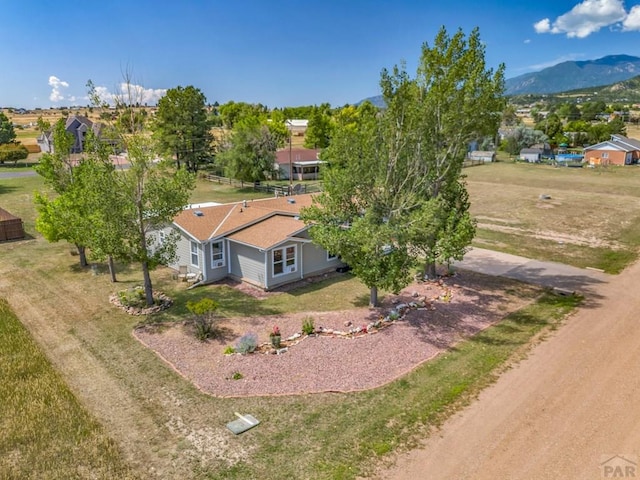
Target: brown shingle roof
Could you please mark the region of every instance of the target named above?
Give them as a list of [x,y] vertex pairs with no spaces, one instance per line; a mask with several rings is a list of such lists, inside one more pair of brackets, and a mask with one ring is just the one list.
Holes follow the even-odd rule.
[[275,215],[256,224],[243,229],[229,236],[229,239],[254,246],[261,249],[268,249],[273,247],[286,240],[300,231],[304,230],[305,226],[304,222],[295,217],[280,215]]
[[302,207],[310,206],[312,202],[312,194],[306,194],[289,197],[283,197],[260,200],[247,201],[245,207],[243,202],[184,210],[174,218],[174,223],[180,228],[195,238],[201,241],[224,236],[245,228],[279,213],[293,216],[299,213]]
[[[320,149],[293,148],[291,151],[291,161],[294,162],[313,161],[317,161],[320,151]],[[289,164],[289,156],[290,152],[288,148],[284,148],[276,151],[276,162],[279,164]]]

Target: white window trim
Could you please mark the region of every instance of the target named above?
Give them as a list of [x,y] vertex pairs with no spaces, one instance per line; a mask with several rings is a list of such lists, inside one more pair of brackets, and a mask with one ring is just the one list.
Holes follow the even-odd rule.
[[[275,277],[286,275],[297,272],[298,268],[297,261],[297,245],[289,245],[283,247],[272,250],[271,254],[271,258],[272,276]],[[275,273],[275,252],[280,251],[282,252],[282,257],[283,271],[280,273]],[[287,265],[286,251],[291,248],[293,249],[293,264]]]
[[326,261],[328,262],[337,259],[338,256],[335,254],[330,253],[332,252],[326,251]]
[[[210,243],[211,256],[210,261],[211,259],[211,268],[217,268],[224,267],[226,262],[225,261],[225,245],[223,239],[218,241],[214,241]],[[214,259],[214,244],[220,244],[221,248],[219,254],[222,256],[218,259]]]
[[[198,243],[194,241],[190,241],[190,261],[191,265],[199,268],[199,256],[200,258]],[[196,259],[196,263],[194,263],[194,254]]]

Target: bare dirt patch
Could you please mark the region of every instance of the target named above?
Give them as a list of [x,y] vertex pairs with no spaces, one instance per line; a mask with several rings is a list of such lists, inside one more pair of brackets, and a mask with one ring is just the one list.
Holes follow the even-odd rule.
[[[507,288],[507,281],[465,272],[438,283],[425,282],[413,284],[398,295],[388,296],[380,309],[365,308],[333,312],[309,312],[285,315],[224,319],[219,326],[225,338],[204,342],[195,339],[184,325],[147,326],[134,330],[135,337],[154,351],[182,375],[208,394],[225,397],[295,394],[326,392],[347,392],[373,388],[383,385],[408,372],[461,340],[479,332],[530,301],[534,296],[517,294]],[[257,334],[259,343],[266,343],[274,325],[278,325],[284,338],[300,332],[303,319],[312,317],[316,327],[344,330],[346,325],[365,325],[385,315],[398,303],[407,303],[423,297],[428,301],[426,307],[411,310],[402,318],[376,333],[347,338],[316,336],[308,337],[281,355],[263,353],[224,355],[225,347],[236,342],[239,337],[248,332]]]

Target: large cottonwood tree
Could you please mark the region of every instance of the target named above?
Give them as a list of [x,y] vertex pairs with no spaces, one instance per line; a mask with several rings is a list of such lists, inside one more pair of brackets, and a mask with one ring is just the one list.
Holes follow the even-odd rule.
[[322,156],[332,164],[325,172],[325,189],[312,207],[303,211],[303,218],[312,225],[311,235],[320,244],[342,257],[371,290],[371,304],[377,303],[377,288],[399,289],[410,282],[411,267],[419,261],[424,263],[425,275],[435,275],[435,262],[444,262],[461,257],[474,235],[474,225],[469,213],[469,203],[462,175],[462,167],[470,142],[496,133],[504,106],[502,94],[504,89],[503,66],[494,71],[485,66],[483,46],[477,28],[467,37],[460,30],[451,37],[443,27],[436,37],[432,47],[424,43],[416,77],[409,75],[403,65],[382,72],[381,85],[386,107],[374,115],[356,115],[351,123],[338,123],[331,144]]

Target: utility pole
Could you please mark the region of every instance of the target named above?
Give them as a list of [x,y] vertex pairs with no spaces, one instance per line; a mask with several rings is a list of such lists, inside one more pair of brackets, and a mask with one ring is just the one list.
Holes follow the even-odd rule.
[[289,180],[288,195],[292,195],[293,191],[293,178],[292,155],[292,124],[290,119],[286,121],[289,131]]

